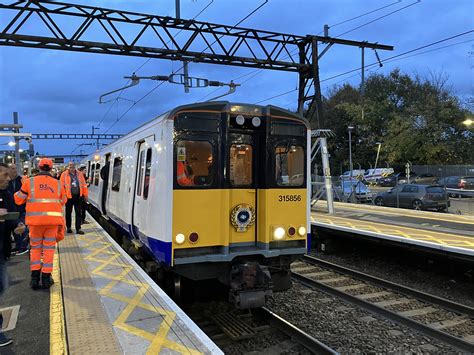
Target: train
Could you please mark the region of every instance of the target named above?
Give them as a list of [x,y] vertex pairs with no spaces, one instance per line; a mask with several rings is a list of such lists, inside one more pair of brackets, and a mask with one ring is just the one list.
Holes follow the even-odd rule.
[[140,256],[148,270],[158,276],[173,275],[174,291],[179,292],[182,278],[198,281],[215,279],[228,287],[230,300],[238,309],[262,307],[274,292],[286,290],[291,287],[290,264],[306,252],[310,245],[310,156],[308,152],[311,143],[310,126],[307,120],[298,114],[272,105],[264,106],[220,101],[198,103],[180,106],[155,118],[84,159],[90,183],[88,203],[91,209],[102,216],[119,232],[116,239],[127,251]]

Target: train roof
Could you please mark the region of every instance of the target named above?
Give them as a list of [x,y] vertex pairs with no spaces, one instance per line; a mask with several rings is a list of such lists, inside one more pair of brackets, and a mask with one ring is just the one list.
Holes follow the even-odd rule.
[[[294,120],[301,121],[310,130],[310,124],[305,118],[297,113],[272,105],[264,105],[266,106],[243,103],[237,103],[226,101],[212,101],[210,102],[202,102],[189,104],[178,106],[171,110],[157,116],[146,122],[141,125],[105,147],[104,149],[110,148],[121,141],[138,132],[147,126],[151,125],[169,117],[175,116],[178,112],[191,110],[212,111],[229,112],[233,113],[263,115],[285,118],[289,118]],[[90,154],[91,156],[95,154]]]

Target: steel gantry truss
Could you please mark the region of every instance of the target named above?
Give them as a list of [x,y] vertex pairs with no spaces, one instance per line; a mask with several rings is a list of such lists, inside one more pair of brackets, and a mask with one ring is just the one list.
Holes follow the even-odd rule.
[[[393,50],[393,46],[334,38],[327,36],[303,36],[175,18],[59,2],[31,0],[13,2],[9,4],[0,4],[0,12],[5,20],[0,25],[0,45],[40,48],[175,60],[198,63],[207,63],[292,72],[297,72],[299,76],[298,108],[301,113],[306,102],[311,101],[310,107],[314,106],[318,122],[322,123],[322,108],[319,81],[319,60],[333,44],[338,44],[366,48],[385,50]],[[38,36],[38,25],[42,23],[47,35]],[[318,51],[318,44],[327,45],[322,51]],[[179,40],[175,35],[180,32]]]

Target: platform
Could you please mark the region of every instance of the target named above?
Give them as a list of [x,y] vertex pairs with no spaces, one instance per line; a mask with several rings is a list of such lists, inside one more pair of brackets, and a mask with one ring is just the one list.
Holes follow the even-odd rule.
[[9,273],[16,281],[6,292],[6,306],[19,305],[20,309],[16,330],[6,334],[13,337],[14,345],[1,349],[15,354],[47,353],[56,354],[171,354],[179,353],[194,354],[222,354],[222,352],[197,326],[115,242],[96,222],[83,226],[86,235],[67,235],[64,241],[60,242],[55,258],[55,267],[53,275],[56,284],[49,290],[32,291],[28,286],[29,278],[28,255],[12,257]]
[[327,213],[325,201],[319,201],[313,208],[311,216],[311,223],[316,229],[342,232],[371,238],[375,238],[400,244],[407,244],[411,246],[448,254],[466,259],[474,259],[474,216],[463,216],[451,214],[382,207],[371,205],[342,203],[336,202],[334,206],[336,212],[333,216]]

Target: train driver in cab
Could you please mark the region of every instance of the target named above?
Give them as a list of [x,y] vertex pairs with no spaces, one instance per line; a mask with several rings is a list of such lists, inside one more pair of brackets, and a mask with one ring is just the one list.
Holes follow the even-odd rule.
[[186,159],[178,161],[177,162],[177,181],[180,186],[194,186],[194,178],[193,174],[192,169],[189,165]]

